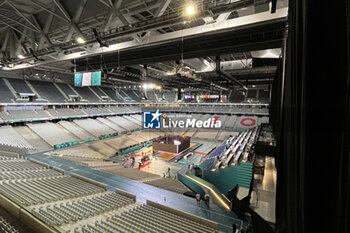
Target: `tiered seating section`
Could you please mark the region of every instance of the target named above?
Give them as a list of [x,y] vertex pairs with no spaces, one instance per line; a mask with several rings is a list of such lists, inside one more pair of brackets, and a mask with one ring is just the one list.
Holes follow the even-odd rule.
[[74,123],[79,126],[83,129],[87,131],[96,137],[98,137],[105,134],[111,134],[116,132],[111,128],[106,125],[103,124],[96,120],[92,119],[83,119],[81,120],[74,120]]
[[72,222],[76,222],[80,219],[86,218],[88,216],[93,216],[108,211],[120,208],[121,207],[133,203],[133,200],[129,198],[116,193],[108,192],[104,192],[101,194],[90,196],[83,198],[71,200],[66,200],[59,203],[59,205],[41,205],[33,208],[34,211],[38,213],[42,219],[45,219],[46,221],[59,226]]
[[10,103],[14,102],[14,96],[11,91],[10,91],[6,85],[6,84],[4,80],[0,78],[0,98],[1,102],[6,103]]
[[[0,152],[0,193],[12,202],[32,213],[25,218],[27,223],[36,222],[38,217],[51,231],[84,233],[88,232],[182,232],[218,232],[212,223],[205,223],[205,220],[193,217],[190,219],[184,217],[185,213],[147,201],[147,204],[135,203],[136,197],[132,195],[119,190],[115,192],[106,191],[106,187],[102,184],[98,184],[86,178],[82,178],[74,175],[66,176],[59,171],[55,171],[33,161],[28,161],[12,157],[8,157]],[[4,219],[0,218],[0,227],[8,232],[17,232]],[[38,230],[37,224],[32,224],[33,230]],[[11,208],[12,204],[5,204],[5,208]]]
[[21,135],[14,130],[12,126],[4,126],[0,127],[0,151],[1,149],[5,149],[4,147],[10,146],[16,148],[24,148],[30,151],[35,149],[21,136]]
[[48,102],[55,103],[61,103],[65,102],[65,96],[61,94],[54,84],[51,82],[33,81],[29,81],[32,86],[40,96],[43,99],[47,100]]
[[[18,98],[20,93],[35,94],[35,98],[31,102],[38,103],[46,102],[53,103],[70,103],[78,101],[85,103],[100,103],[109,102],[113,103],[140,102],[140,94],[138,90],[117,90],[111,87],[75,87],[70,84],[64,83],[55,83],[46,81],[30,80],[25,81],[21,79],[4,78],[0,78],[0,103],[6,103],[23,102],[22,98]],[[77,98],[70,98],[70,96],[79,97]]]
[[[103,103],[107,102],[112,103],[177,103],[177,91],[165,90],[160,91],[148,90],[144,92],[137,89],[116,89],[112,87],[103,86],[99,87],[75,87],[67,83],[55,83],[46,81],[32,80],[25,81],[21,79],[6,78],[0,78],[0,103],[5,103],[22,102],[23,100],[19,98],[19,93],[35,94],[37,96],[31,101],[38,103],[43,102],[56,103],[70,103],[74,102],[89,103]],[[259,93],[257,89],[250,89],[245,97],[242,92],[236,91],[232,92],[227,102],[234,103],[240,103],[250,101],[258,103],[269,103],[269,91],[261,89],[260,88]],[[188,99],[184,100],[180,100],[180,102],[187,103],[197,103],[196,99]],[[205,99],[204,102],[209,103],[217,102],[217,99],[213,100]],[[75,96],[79,98],[70,98],[70,96]]]
[[37,179],[25,179],[3,181],[0,185],[2,192],[6,193],[11,199],[16,201],[26,206],[39,204],[39,203],[55,201],[76,197],[83,196],[103,191],[103,189],[99,187],[75,178],[66,176],[59,176],[57,177],[48,177]]
[[131,107],[113,107],[107,108],[108,107],[104,108],[61,108],[57,109],[37,110],[12,110],[0,112],[0,123],[26,121],[33,121],[48,120],[57,119],[78,118],[92,116],[104,116],[120,114],[131,113],[137,113],[141,112],[141,108],[135,107],[129,108]]
[[[93,144],[77,146],[59,151],[57,155],[66,156],[70,159],[106,159],[122,149],[139,143],[148,141],[156,137],[168,134],[174,134],[178,135],[183,134],[195,138],[220,141],[224,140],[235,131],[242,131],[259,125],[262,123],[268,123],[268,117],[225,115],[220,115],[219,119],[222,123],[221,129],[192,128],[153,132],[139,131],[142,127],[142,114],[120,115],[124,112],[130,113],[141,109],[133,107],[127,107],[121,108],[115,107],[113,108],[100,108],[94,110],[91,116],[98,116],[107,111],[111,114],[121,114],[116,116],[98,117],[95,119],[76,119],[72,121],[62,120],[57,123],[50,122],[38,123],[27,123],[26,126],[19,127],[7,126],[0,127],[0,150],[11,151],[22,154],[26,154],[41,151],[45,151],[53,148],[58,149],[93,141],[109,138],[101,143],[95,141]],[[188,115],[196,119],[206,120],[216,115],[195,113]],[[64,113],[73,112],[76,114],[85,114],[84,117],[88,116],[84,109],[61,109]],[[36,112],[51,114],[60,110],[49,110],[51,111],[37,110]],[[254,121],[254,125],[248,126],[242,125],[242,122],[250,123]],[[132,131],[132,136],[117,136],[122,134],[131,133]],[[69,143],[66,147],[61,145]]]
[[166,102],[167,103],[172,103],[177,101],[177,93],[175,92],[165,91],[163,95],[164,99],[162,101]]
[[59,126],[53,123],[41,123],[39,124],[27,124],[29,128],[35,132],[37,134],[45,141],[52,146],[65,142],[75,141],[78,139],[61,129]]
[[201,233],[218,232],[214,229],[188,219],[168,212],[152,206],[148,205],[134,205],[133,207],[123,212],[122,213],[118,212],[110,216],[104,220],[97,221],[94,225],[88,224],[83,230],[90,233],[97,232],[140,232],[144,233],[149,232],[175,232],[179,233],[196,232]]
[[67,130],[71,132],[71,133],[77,137],[82,140],[93,137],[94,136],[87,131],[77,125],[72,122],[66,121],[61,121],[57,123],[59,124]]
[[17,93],[33,93],[33,92],[29,87],[23,80],[19,79],[7,79],[13,88]]
[[[120,107],[114,106],[112,107],[84,108],[65,108],[49,109],[45,110],[41,109],[35,110],[11,110],[0,112],[0,123],[8,123],[23,121],[34,121],[58,119],[77,118],[92,116],[107,116],[121,114],[141,113],[141,108],[136,106],[132,107]],[[268,108],[252,108],[244,105],[240,106],[228,106],[222,105],[218,106],[212,105],[191,105],[185,106],[181,105],[177,107],[156,107],[162,112],[171,112],[207,114],[237,114],[267,116],[268,114]]]
[[0,232],[11,233],[19,233],[19,231],[2,217],[1,215],[0,218]]
[[258,136],[259,127],[255,127],[255,128],[242,132],[235,136],[228,138],[226,142],[226,146],[225,150],[223,150],[221,154],[215,157],[215,160],[212,166],[212,168],[218,169],[227,167],[231,165],[236,165],[242,162],[246,162],[249,160],[251,152],[253,151],[252,148],[256,141]]
[[80,96],[85,100],[93,103],[97,103],[101,101],[100,100],[99,97],[92,92],[89,88],[90,87],[74,87],[75,90],[79,95]]
[[264,115],[268,115],[269,111],[267,107],[266,106],[260,107],[254,106],[253,108],[251,105],[247,104],[240,104],[230,105],[216,104],[218,105],[212,104],[193,104],[183,105],[183,104],[179,106],[181,107],[175,106],[177,107],[158,107],[159,110],[163,112],[186,112],[195,113],[193,112],[202,113],[209,113],[216,114],[214,113],[236,114],[245,114]]
[[137,128],[140,128],[140,126],[124,117],[116,116],[114,117],[108,117],[108,121],[109,120],[115,124],[129,131],[133,130]]

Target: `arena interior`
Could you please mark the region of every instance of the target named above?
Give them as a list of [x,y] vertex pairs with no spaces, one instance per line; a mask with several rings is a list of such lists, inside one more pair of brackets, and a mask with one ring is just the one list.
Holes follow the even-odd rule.
[[[299,84],[292,85],[293,75],[306,75],[301,72],[293,73],[297,66],[290,65],[295,48],[298,7],[296,1],[289,0],[184,0],[5,0],[0,2],[0,232],[15,233],[40,233],[63,232],[78,233],[233,232],[291,232],[317,232],[300,230],[296,221],[298,210],[293,210],[298,191],[288,186],[305,174],[296,172],[303,163],[299,158],[306,151],[289,149],[286,145],[294,138],[296,143],[302,134],[291,128],[298,117],[289,98],[297,94]],[[295,187],[306,185],[300,181]]]

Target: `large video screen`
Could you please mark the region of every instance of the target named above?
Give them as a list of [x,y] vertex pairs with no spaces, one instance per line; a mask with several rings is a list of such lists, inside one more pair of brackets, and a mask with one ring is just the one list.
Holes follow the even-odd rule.
[[102,72],[100,71],[95,71],[97,72],[92,72],[92,76],[91,83],[92,86],[100,86],[101,84],[101,78]]
[[82,85],[82,82],[83,74],[81,73],[76,73],[74,76],[74,86],[79,87],[83,86]]
[[91,72],[87,72],[89,73],[83,73],[82,84],[82,86],[91,86]]
[[101,84],[101,80],[102,72],[100,71],[95,71],[97,72],[92,72],[76,73],[74,76],[74,86],[78,87],[89,86],[100,86]]

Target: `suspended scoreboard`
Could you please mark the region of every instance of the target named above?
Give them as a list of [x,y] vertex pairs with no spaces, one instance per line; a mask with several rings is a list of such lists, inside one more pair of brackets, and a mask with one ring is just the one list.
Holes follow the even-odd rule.
[[100,86],[101,84],[101,80],[102,72],[100,71],[94,71],[96,72],[92,72],[76,73],[74,76],[74,86],[78,87],[91,86]]

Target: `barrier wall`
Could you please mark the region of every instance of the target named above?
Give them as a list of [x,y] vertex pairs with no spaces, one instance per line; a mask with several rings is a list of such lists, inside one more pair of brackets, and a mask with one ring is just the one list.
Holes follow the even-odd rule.
[[21,207],[4,196],[0,194],[0,206],[2,207],[19,220],[36,232],[41,233],[52,233],[57,232],[48,227],[48,226],[35,217],[24,208]]
[[19,154],[14,152],[2,151],[0,151],[0,155],[5,157],[12,158],[19,158]]
[[20,155],[24,155],[28,154],[28,149],[20,147],[13,146],[5,144],[0,143],[0,150],[5,151],[6,151],[19,154]]
[[102,188],[106,190],[104,191],[108,191],[108,185],[105,184],[94,180],[88,178],[74,173],[70,173],[70,176],[81,180],[97,186]]
[[193,191],[200,194],[202,198],[203,196],[204,198],[205,193],[204,189],[199,185],[182,175],[178,173],[178,180],[180,181]]
[[29,161],[33,162],[34,163],[38,164],[45,167],[45,168],[49,168],[50,166],[47,164],[43,162],[30,158]]
[[251,182],[253,174],[253,163],[246,163],[242,162],[239,166],[230,166],[227,168],[220,168],[218,172],[214,171],[207,170],[203,170],[203,179],[211,183],[221,191],[225,195],[233,188],[238,184],[239,187],[243,187],[249,189]]
[[258,117],[254,116],[241,116],[237,118],[235,128],[236,131],[244,131],[257,126],[258,124]]
[[54,150],[65,148],[77,145],[81,144],[80,143],[79,141],[73,141],[71,142],[64,142],[66,143],[57,144],[53,146]]
[[122,154],[123,155],[139,150],[144,147],[147,147],[151,145],[152,144],[152,140],[148,141],[143,143],[141,143],[137,145],[126,148],[124,148],[120,150]]
[[117,193],[130,198],[136,202],[136,195],[134,195],[130,193],[117,188],[115,191]]

